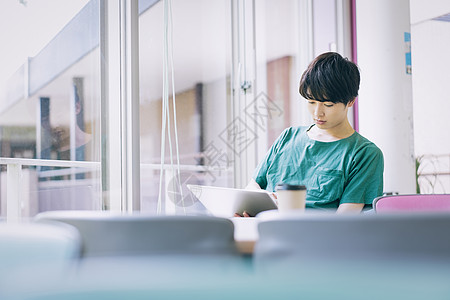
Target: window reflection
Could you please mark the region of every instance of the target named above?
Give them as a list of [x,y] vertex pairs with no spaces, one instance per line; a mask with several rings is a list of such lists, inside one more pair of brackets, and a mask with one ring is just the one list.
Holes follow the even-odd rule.
[[[298,101],[296,59],[298,35],[296,29],[296,1],[256,1],[254,10],[248,8],[254,4],[245,2],[246,10],[240,10],[232,17],[232,9],[240,5],[228,0],[200,0],[190,1],[174,0],[172,4],[173,24],[173,51],[180,161],[182,165],[182,191],[170,191],[166,198],[166,208],[175,213],[205,213],[201,205],[190,199],[191,195],[185,183],[234,187],[235,174],[233,166],[237,164],[248,171],[246,177],[251,175],[252,168],[247,168],[247,161],[258,161],[267,148],[286,126],[291,125],[290,110],[298,108],[290,103]],[[140,16],[140,65],[141,161],[142,165],[141,178],[142,210],[156,211],[158,195],[159,169],[154,164],[160,163],[163,32],[163,3],[159,2]],[[232,107],[238,103],[243,90],[235,90],[236,95],[233,99],[232,94],[238,79],[238,74],[232,74],[232,69],[239,73],[256,74],[256,79],[246,93],[247,109],[236,116]],[[232,34],[238,34],[232,22],[235,17],[240,18],[238,22],[241,36],[235,40],[242,44],[243,32],[247,34],[246,53],[242,54],[244,44],[232,45]],[[234,46],[244,58],[232,68]],[[167,185],[176,179],[168,171],[164,178]],[[170,155],[167,151],[165,163],[170,165]],[[249,129],[240,136],[243,127]],[[166,137],[166,149],[170,146]],[[173,194],[186,199],[178,199]],[[176,161],[175,154],[171,158]],[[254,16],[255,22],[250,21]]]
[[[98,49],[99,35],[99,1],[78,0],[65,3],[55,0],[37,0],[21,4],[17,1],[4,1],[0,5],[3,28],[10,28],[13,39],[4,45],[1,60],[6,64],[8,73],[0,74],[0,135],[1,157],[17,158],[100,162],[99,133],[99,53]],[[73,166],[30,165],[23,166],[21,198],[23,202],[22,217],[30,217],[41,211],[67,209],[100,209],[100,173],[94,164],[87,167]],[[2,166],[1,179],[1,215],[6,216],[6,166]],[[11,34],[2,30],[2,37]]]
[[[230,40],[230,2],[223,0],[210,1],[206,0],[184,1],[172,1],[173,31],[173,50],[176,108],[178,131],[180,162],[183,166],[181,171],[182,191],[172,191],[166,200],[168,206],[172,206],[173,212],[195,212],[202,211],[201,205],[191,198],[185,184],[190,183],[228,186],[231,176],[228,163],[222,164],[217,172],[206,170],[204,166],[217,164],[220,160],[211,161],[206,155],[207,147],[213,143],[224,153],[228,153],[227,145],[219,139],[219,135],[226,127],[229,96]],[[163,27],[163,5],[162,0],[140,16],[140,82],[141,156],[142,169],[141,173],[142,210],[156,211],[159,179],[159,168],[150,166],[150,164],[159,164],[161,159],[162,87]],[[164,177],[167,184],[177,179],[168,172]],[[165,163],[170,164],[170,152],[166,150]],[[171,130],[172,143],[174,144],[174,129],[172,125]],[[171,118],[173,118],[172,98],[170,101]],[[166,149],[170,146],[166,137]],[[171,158],[176,161],[175,152]],[[186,197],[186,199],[174,199],[177,197]]]

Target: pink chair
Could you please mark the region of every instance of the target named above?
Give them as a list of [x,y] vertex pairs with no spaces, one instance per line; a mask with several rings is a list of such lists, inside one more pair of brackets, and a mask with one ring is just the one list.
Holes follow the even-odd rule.
[[383,196],[376,198],[373,202],[373,207],[374,211],[378,213],[391,212],[431,212],[450,211],[450,194],[412,194],[408,195],[393,195]]

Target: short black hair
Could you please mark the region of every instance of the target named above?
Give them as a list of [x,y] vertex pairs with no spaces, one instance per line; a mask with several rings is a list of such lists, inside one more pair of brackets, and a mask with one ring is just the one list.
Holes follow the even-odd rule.
[[360,73],[357,65],[335,52],[327,52],[320,55],[313,60],[303,74],[300,81],[299,92],[304,98],[324,102],[343,103],[346,105],[358,96],[360,80]]

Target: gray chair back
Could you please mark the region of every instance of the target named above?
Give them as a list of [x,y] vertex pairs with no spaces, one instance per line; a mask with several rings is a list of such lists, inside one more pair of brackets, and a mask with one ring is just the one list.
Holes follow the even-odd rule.
[[400,214],[320,215],[307,215],[292,217],[285,219],[262,220],[258,225],[259,239],[255,246],[254,255],[256,260],[298,259],[305,260],[321,260],[358,259],[366,260],[375,259],[424,259],[450,259],[450,213],[417,213],[415,214]]
[[208,254],[212,255],[237,254],[237,250],[234,239],[234,224],[228,219],[206,216],[160,216],[140,214],[114,214],[107,212],[81,211],[55,211],[37,214],[36,219],[40,221],[49,220],[64,222],[75,226],[81,234],[83,245],[83,257],[96,256],[141,255],[183,255],[187,254],[194,255],[201,255]]

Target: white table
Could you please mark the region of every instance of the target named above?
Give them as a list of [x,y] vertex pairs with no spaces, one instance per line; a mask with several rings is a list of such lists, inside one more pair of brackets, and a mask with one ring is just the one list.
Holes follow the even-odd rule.
[[253,218],[233,217],[231,219],[235,227],[235,232],[234,236],[237,244],[238,250],[243,254],[253,254],[254,245],[258,238],[258,233],[257,228],[259,220],[258,218]]

